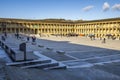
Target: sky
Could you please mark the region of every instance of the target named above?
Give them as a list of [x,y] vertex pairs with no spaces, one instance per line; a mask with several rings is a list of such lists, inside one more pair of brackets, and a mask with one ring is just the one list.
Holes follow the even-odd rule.
[[53,18],[58,19],[77,20],[93,20],[100,19],[113,18],[120,17],[120,0],[0,0],[0,18],[12,18],[29,19],[49,19]]

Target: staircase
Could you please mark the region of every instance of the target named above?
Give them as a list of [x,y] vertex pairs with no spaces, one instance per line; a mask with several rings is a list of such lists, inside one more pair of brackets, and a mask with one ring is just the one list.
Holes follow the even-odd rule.
[[13,66],[17,66],[23,68],[37,68],[46,70],[55,69],[66,69],[66,66],[63,64],[59,62],[48,57],[43,55],[38,52],[34,52],[34,54],[40,57],[38,60],[34,60],[30,61],[18,62],[8,63],[5,65]]

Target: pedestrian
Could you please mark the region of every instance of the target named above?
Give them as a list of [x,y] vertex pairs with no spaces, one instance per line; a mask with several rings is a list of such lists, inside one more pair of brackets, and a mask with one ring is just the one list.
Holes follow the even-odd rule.
[[29,35],[27,38],[27,41],[29,41]]
[[19,33],[16,34],[17,39],[19,39]]
[[4,36],[1,36],[1,38],[4,42],[6,40]]
[[33,40],[33,42],[36,42],[36,37],[34,35]]
[[35,42],[36,41],[36,37],[34,36],[32,36],[32,42]]
[[7,39],[7,33],[5,31],[4,35]]
[[32,37],[32,42],[34,42],[34,39],[32,35],[31,39]]
[[90,36],[91,41],[92,40],[92,36]]
[[103,38],[103,42],[101,43],[106,43],[106,40],[107,39]]

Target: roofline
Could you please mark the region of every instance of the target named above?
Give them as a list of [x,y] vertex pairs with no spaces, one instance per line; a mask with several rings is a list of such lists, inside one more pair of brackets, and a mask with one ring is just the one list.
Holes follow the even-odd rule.
[[0,21],[6,22],[6,20],[9,20],[7,22],[14,22],[19,21],[23,23],[25,22],[38,23],[48,23],[46,22],[51,23],[72,23],[70,24],[79,23],[83,23],[96,22],[107,21],[120,20],[120,17],[116,18],[109,18],[105,19],[93,20],[72,20],[74,21],[70,20],[66,20],[62,19],[64,20],[60,19],[40,19],[42,20],[35,19],[37,20],[33,19],[24,19],[10,18],[0,18]]

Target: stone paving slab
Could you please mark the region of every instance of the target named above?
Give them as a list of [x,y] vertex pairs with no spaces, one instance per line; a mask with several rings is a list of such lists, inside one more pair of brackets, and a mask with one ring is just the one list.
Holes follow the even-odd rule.
[[105,50],[95,51],[88,51],[82,52],[78,52],[74,53],[76,52],[70,53],[67,54],[75,57],[76,57],[80,59],[90,58],[94,57],[92,58],[97,57],[99,57],[111,55],[120,54],[120,51],[112,50],[111,50],[107,49],[109,50]]
[[[10,67],[10,65],[7,69],[7,73],[9,74],[11,80],[119,80],[120,78],[120,77],[111,73],[109,73],[103,70],[91,68],[85,68],[75,69],[59,70],[49,70],[45,71],[47,70],[33,69],[21,69],[17,67]],[[14,74],[11,74],[12,73]]]
[[63,54],[59,54],[55,52],[48,51],[44,51],[40,53],[46,56],[50,57],[58,61],[62,61],[71,60],[76,60],[73,58]]
[[68,68],[76,68],[87,67],[91,67],[93,65],[89,63],[84,61],[72,61],[70,62],[64,62],[64,64],[66,64]]
[[107,63],[103,65],[97,65],[93,67],[100,70],[106,71],[113,74],[120,76],[120,62],[115,62],[113,63]]
[[120,60],[120,55],[113,55],[111,56],[98,58],[93,59],[95,58],[86,60],[87,62],[92,63],[96,63],[105,62],[109,61]]
[[4,69],[5,65],[5,61],[4,60],[0,58],[0,80],[6,80],[6,76],[5,67]]

